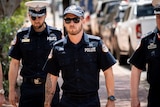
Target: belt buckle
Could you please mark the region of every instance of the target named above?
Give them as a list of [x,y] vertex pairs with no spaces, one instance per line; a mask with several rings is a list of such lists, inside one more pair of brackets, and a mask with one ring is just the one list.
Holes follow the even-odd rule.
[[42,81],[41,83],[40,78],[36,78],[35,80],[34,78],[34,84],[42,84]]

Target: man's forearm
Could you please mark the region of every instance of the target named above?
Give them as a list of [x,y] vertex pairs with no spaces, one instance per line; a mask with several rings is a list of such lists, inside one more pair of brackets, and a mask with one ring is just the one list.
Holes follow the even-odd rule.
[[20,63],[18,60],[12,59],[10,63],[9,74],[9,88],[12,90],[14,90],[16,85],[18,73],[19,69]]
[[114,77],[113,72],[111,67],[109,68],[105,71],[104,72],[106,84],[106,88],[107,90],[108,96],[114,95]]
[[45,99],[44,106],[46,107],[50,107],[51,102],[53,97],[56,90],[57,80],[58,77],[51,75],[53,74],[48,74],[47,77],[45,87]]
[[138,90],[140,81],[141,71],[141,70],[137,68],[133,65],[131,69],[131,82],[130,80],[131,84],[130,82],[131,86],[131,92],[130,90],[131,94],[131,98],[134,98],[132,99],[137,98],[138,98]]

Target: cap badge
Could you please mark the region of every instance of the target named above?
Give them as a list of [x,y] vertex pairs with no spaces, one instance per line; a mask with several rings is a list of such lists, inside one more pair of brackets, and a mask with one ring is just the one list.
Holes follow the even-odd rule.
[[70,5],[69,10],[75,10],[76,8],[76,6],[74,5],[72,6],[71,7]]
[[39,12],[41,9],[37,4],[37,7],[35,7],[35,11]]

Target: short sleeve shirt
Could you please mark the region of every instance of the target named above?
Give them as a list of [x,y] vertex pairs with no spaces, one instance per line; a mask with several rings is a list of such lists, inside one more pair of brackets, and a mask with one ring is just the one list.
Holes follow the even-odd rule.
[[149,34],[143,38],[142,37],[141,43],[137,50],[135,51],[133,55],[130,59],[129,62],[134,65],[138,68],[142,70],[146,70],[147,67],[147,79],[149,83],[154,85],[155,84],[160,83],[159,80],[160,82],[160,65],[159,67],[160,61],[160,39],[158,37],[158,33],[157,35],[158,30],[156,28],[154,32],[147,33]]
[[22,62],[22,68],[20,74],[24,77],[30,78],[45,77],[47,73],[42,70],[43,67],[47,59],[51,49],[52,49],[53,45],[54,42],[60,39],[62,34],[61,31],[56,30],[49,26],[47,26],[45,30],[42,32],[35,32],[32,26],[31,27],[22,29],[22,30],[18,32],[15,39],[13,44],[12,45],[10,50],[9,51],[9,56],[18,60],[21,60]]
[[75,93],[85,93],[95,91],[97,91],[99,87],[99,73],[101,68],[104,71],[116,63],[115,59],[114,58],[110,53],[107,48],[98,37],[89,35],[84,33],[82,40],[77,44],[76,45],[71,42],[68,37],[64,38],[61,40],[55,43],[55,45],[53,49],[51,57],[48,61],[44,69],[50,73],[54,75],[58,76],[60,71],[61,71],[64,82],[61,88],[65,91]]

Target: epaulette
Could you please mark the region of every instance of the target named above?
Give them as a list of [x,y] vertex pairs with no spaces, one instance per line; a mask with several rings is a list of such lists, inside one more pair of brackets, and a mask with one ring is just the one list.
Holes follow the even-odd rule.
[[16,32],[20,33],[18,32],[28,31],[29,29],[29,27],[24,27],[26,28],[21,28]]
[[97,36],[92,35],[88,35],[88,38],[91,39],[96,40],[100,40],[101,38]]
[[154,32],[155,31],[151,31],[143,35],[142,36],[141,38],[143,38],[153,34]]
[[64,44],[66,42],[66,38],[65,37],[59,40],[54,43],[54,46],[60,44]]
[[48,26],[50,30],[56,30],[61,32],[63,30],[61,29],[56,27]]

